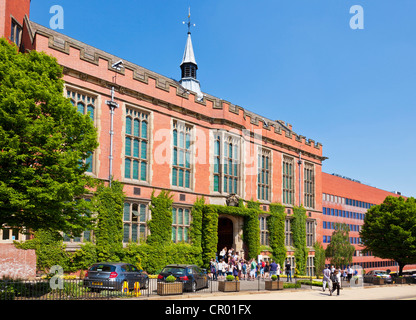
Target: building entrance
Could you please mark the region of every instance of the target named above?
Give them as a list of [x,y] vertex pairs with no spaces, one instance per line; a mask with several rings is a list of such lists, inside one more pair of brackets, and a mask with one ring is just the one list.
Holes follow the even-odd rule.
[[227,250],[234,246],[233,224],[233,223],[230,219],[222,217],[221,216],[218,220],[218,239],[217,252],[219,252],[225,247],[227,247]]

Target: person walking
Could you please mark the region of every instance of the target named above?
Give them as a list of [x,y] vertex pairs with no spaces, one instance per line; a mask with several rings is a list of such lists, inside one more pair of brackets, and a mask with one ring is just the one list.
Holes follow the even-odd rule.
[[349,267],[348,265],[347,274],[347,280],[349,283],[351,279],[353,274],[353,270],[350,265]]
[[328,286],[330,293],[331,296],[332,294],[332,285],[331,276],[331,272],[328,266],[327,265],[323,271],[323,291],[327,290],[326,289],[326,285],[328,282]]
[[277,265],[275,261],[276,260],[272,260],[272,263],[270,265],[270,276],[277,275]]
[[333,274],[331,275],[332,287],[332,292],[330,289],[330,296],[337,288],[337,295],[341,294],[340,293],[340,281],[341,283],[340,276],[340,272],[339,274],[338,270],[335,270]]
[[250,268],[250,280],[255,280],[256,270],[257,265],[254,259],[251,259]]
[[244,260],[243,259],[241,263],[242,273],[242,279],[247,280],[247,262]]
[[289,278],[291,283],[292,282],[291,269],[291,265],[289,261],[290,260],[287,260],[285,268],[287,278],[287,282],[289,282]]
[[277,280],[280,281],[281,268],[279,263],[277,263],[276,276],[277,274]]
[[265,280],[270,278],[270,265],[269,261],[266,261],[266,263],[264,267],[264,280]]

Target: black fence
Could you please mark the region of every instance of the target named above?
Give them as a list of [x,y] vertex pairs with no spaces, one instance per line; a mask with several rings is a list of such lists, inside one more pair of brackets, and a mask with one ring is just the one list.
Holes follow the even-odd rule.
[[[0,300],[99,300],[118,299],[141,298],[148,298],[152,296],[175,294],[207,294],[219,292],[219,281],[208,279],[208,287],[205,282],[202,288],[192,288],[188,291],[184,286],[182,293],[176,293],[168,291],[158,291],[158,284],[157,279],[150,279],[147,288],[135,289],[132,283],[128,289],[117,290],[95,289],[86,287],[83,280],[68,280],[60,279],[59,281],[43,280],[18,281],[12,280],[0,280]],[[279,279],[283,281],[284,289],[322,289],[322,282],[312,279],[304,279],[294,278],[288,282],[285,276]],[[239,291],[261,291],[266,290],[265,285],[265,280],[258,278],[254,280],[240,280]],[[415,279],[411,277],[406,277],[405,283],[415,283]],[[342,287],[348,287],[351,285],[347,282],[343,280]],[[366,283],[363,285],[372,285]]]

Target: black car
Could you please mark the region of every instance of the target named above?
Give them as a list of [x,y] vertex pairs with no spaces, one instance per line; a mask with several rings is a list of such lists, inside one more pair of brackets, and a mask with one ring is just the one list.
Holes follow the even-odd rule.
[[169,276],[172,275],[176,278],[176,281],[182,282],[184,291],[190,291],[194,292],[199,289],[204,288],[208,288],[208,278],[206,270],[199,267],[195,265],[179,264],[173,264],[164,267],[158,276],[158,282],[163,281]]
[[98,291],[101,290],[122,290],[124,281],[128,282],[129,290],[133,290],[135,282],[139,282],[141,289],[147,289],[149,285],[149,277],[135,266],[131,264],[120,262],[121,263],[101,262],[92,265],[87,272],[84,279],[84,286]]

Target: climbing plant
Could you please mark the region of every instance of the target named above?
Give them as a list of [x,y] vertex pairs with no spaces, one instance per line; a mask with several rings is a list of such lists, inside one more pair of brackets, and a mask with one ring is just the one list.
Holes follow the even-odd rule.
[[306,242],[306,209],[303,207],[293,207],[293,218],[291,222],[291,228],[293,239],[294,253],[296,261],[296,266],[297,270],[300,275],[306,275],[306,268],[307,258],[308,252]]
[[217,205],[211,205],[205,204],[203,198],[197,200],[194,205],[192,210],[191,239],[193,244],[197,245],[200,240],[202,251],[202,258],[204,266],[208,267],[210,260],[215,257],[218,241],[218,218],[220,214],[225,214],[235,216],[240,216],[244,218],[243,237],[243,241],[248,245],[248,258],[254,258],[260,253],[259,224],[259,213],[261,212],[254,202],[250,204],[251,208],[245,207],[241,200],[238,205],[240,206],[236,207]]
[[123,246],[122,242],[123,238],[123,226],[122,222],[123,208],[125,197],[123,190],[123,184],[113,179],[111,186],[104,185],[104,183],[99,184],[92,200],[94,206],[97,214],[97,222],[95,232],[95,241],[98,259],[102,261],[108,260],[113,261],[119,261],[119,254],[122,250]]
[[148,244],[162,245],[171,243],[172,213],[172,209],[173,197],[169,191],[162,190],[157,197],[152,191],[150,210],[152,215],[152,219],[148,222],[148,226],[150,230],[150,234],[147,239]]
[[269,244],[272,249],[272,255],[274,260],[283,267],[286,256],[285,235],[285,216],[286,218],[285,208],[283,205],[275,203],[270,205],[270,215],[267,219],[267,225],[269,232]]

